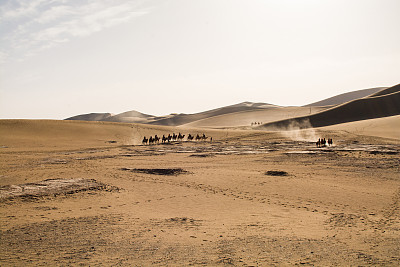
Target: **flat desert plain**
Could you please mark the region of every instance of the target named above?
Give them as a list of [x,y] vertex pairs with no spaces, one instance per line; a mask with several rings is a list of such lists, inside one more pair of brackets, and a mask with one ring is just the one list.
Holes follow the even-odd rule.
[[[284,265],[351,266],[377,265],[388,266],[400,266],[400,181],[399,168],[400,138],[398,134],[400,116],[391,117],[298,131],[272,132],[259,130],[205,129],[102,122],[15,120],[0,120],[0,266],[42,265],[139,266],[159,265],[182,266],[191,265],[280,266]],[[143,136],[179,133],[204,134],[214,139],[204,141],[177,141],[166,144],[141,145]],[[333,146],[317,148],[314,141],[323,138],[333,138]]]

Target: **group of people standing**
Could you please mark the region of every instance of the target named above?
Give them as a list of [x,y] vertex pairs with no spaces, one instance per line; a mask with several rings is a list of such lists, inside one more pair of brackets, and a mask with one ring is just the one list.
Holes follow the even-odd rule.
[[327,139],[323,138],[321,139],[320,137],[316,143],[316,146],[319,147],[326,147],[327,142],[328,144],[330,147],[333,143],[333,140],[330,138],[329,137],[327,141],[325,140]]

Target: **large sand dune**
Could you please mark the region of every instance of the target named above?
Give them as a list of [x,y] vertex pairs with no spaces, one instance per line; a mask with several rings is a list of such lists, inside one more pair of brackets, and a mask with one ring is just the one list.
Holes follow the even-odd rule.
[[102,121],[112,116],[114,116],[110,113],[91,113],[89,114],[84,114],[71,117],[66,119],[67,120],[71,120],[88,121]]
[[371,119],[391,116],[400,115],[400,86],[394,86],[394,87],[382,90],[381,93],[352,101],[309,116],[305,116],[289,119],[268,123],[262,126],[263,129],[289,129],[292,127],[306,128],[313,127],[319,127],[355,121]]
[[84,114],[68,118],[65,120],[93,121],[109,121],[113,122],[132,123],[146,123],[150,120],[154,120],[155,116],[145,114],[135,111],[129,111],[124,113],[116,114],[116,115],[109,113],[96,113]]
[[382,89],[386,89],[388,87],[379,87],[375,88],[360,90],[345,93],[335,96],[316,102],[306,105],[306,107],[311,106],[330,106],[339,105],[350,101],[368,96],[378,92],[382,90]]
[[177,126],[212,117],[227,114],[246,111],[254,111],[266,109],[277,106],[264,103],[243,102],[238,104],[233,105],[194,114],[172,114],[164,116],[156,116],[144,114],[136,111],[130,111],[115,115],[110,115],[110,113],[94,113],[75,116],[65,120],[99,121],[107,121],[129,123],[138,123],[169,126]]
[[150,120],[154,119],[155,117],[151,115],[144,114],[136,111],[130,111],[122,113],[103,119],[103,121],[117,122],[130,123],[146,123]]
[[238,112],[230,113],[222,115],[209,117],[204,119],[194,121],[194,122],[186,124],[183,126],[196,127],[205,127],[214,128],[233,127],[250,126],[254,123],[266,123],[280,120],[290,118],[312,114],[319,112],[326,109],[325,107],[272,107],[259,110],[249,110]]
[[[384,87],[360,90],[339,95],[301,107],[284,107],[263,103],[246,102],[193,114],[171,114],[163,116],[157,116],[145,114],[135,111],[130,111],[114,115],[107,113],[94,113],[75,116],[65,120],[100,121],[104,121],[126,123],[135,123],[168,126],[201,127],[211,128],[242,127],[248,127],[255,123],[263,123],[270,129],[277,127],[281,129],[293,123],[298,124],[304,121],[309,121],[308,126],[319,127],[328,125],[395,115],[399,114],[398,94],[400,85],[388,88]],[[300,127],[304,127],[307,125],[303,123]]]
[[400,84],[396,85],[395,86],[383,89],[369,96],[370,97],[381,96],[389,94],[395,93],[400,91]]
[[176,126],[187,124],[196,121],[222,115],[240,112],[247,111],[254,111],[259,110],[268,109],[276,106],[264,103],[259,103],[243,102],[243,103],[215,109],[199,113],[193,114],[179,114],[170,118],[163,119],[154,121],[149,124],[163,125],[167,125]]

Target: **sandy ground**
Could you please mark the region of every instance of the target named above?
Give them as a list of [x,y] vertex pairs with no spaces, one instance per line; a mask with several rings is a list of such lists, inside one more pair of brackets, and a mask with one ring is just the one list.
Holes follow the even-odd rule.
[[[25,126],[1,127],[0,163],[0,266],[38,265],[114,265],[137,266],[160,265],[220,265],[231,264],[239,266],[302,265],[334,266],[341,265],[369,265],[398,266],[400,262],[400,183],[400,140],[361,135],[343,131],[318,131],[308,135],[271,133],[259,131],[213,131],[213,142],[178,142],[148,146],[127,144],[126,141],[133,128],[120,126],[73,123],[53,137],[55,130],[29,126],[30,131],[23,135]],[[89,186],[62,193],[63,187],[45,194],[47,184],[65,184],[66,182],[85,181]],[[332,137],[335,146],[317,149],[313,143],[305,140],[310,137]],[[89,134],[83,125],[95,125],[96,138]],[[173,128],[150,128],[139,130],[143,132],[167,131]],[[72,135],[66,131],[70,127],[83,128],[78,134]],[[278,176],[265,175],[269,171],[281,171]],[[18,190],[18,194],[10,197],[9,190]],[[26,197],[21,197],[23,189],[28,191]],[[52,122],[38,122],[47,127]]]

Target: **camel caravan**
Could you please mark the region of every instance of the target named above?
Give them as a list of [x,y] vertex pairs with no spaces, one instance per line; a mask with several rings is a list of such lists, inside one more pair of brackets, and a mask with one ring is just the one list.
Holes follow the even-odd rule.
[[[151,136],[148,138],[144,137],[141,144],[145,145],[149,144],[150,145],[155,144],[159,144],[161,139],[162,144],[163,143],[169,143],[175,141],[184,141],[185,135],[180,133],[178,134],[173,133],[172,135],[168,133],[168,136],[163,135],[161,138],[156,135],[155,136]],[[197,134],[196,136],[189,134],[188,133],[187,140],[188,141],[194,141],[192,140],[199,141],[205,141],[209,139],[210,138],[211,143],[212,141],[212,137],[207,137],[204,133],[201,135]]]
[[321,139],[320,137],[316,143],[316,145],[318,148],[325,147],[326,147],[327,142],[328,144],[328,146],[334,145],[333,144],[333,139],[329,138],[328,137],[328,141],[325,140],[327,139],[323,138]]

